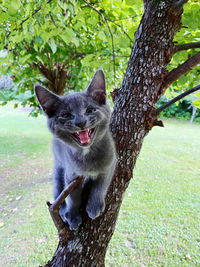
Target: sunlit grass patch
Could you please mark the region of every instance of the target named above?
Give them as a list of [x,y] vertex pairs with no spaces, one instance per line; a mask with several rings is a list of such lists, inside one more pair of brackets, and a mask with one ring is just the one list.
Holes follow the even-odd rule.
[[[133,173],[133,177],[125,194],[115,231],[107,252],[106,265],[114,267],[175,266],[200,266],[200,161],[200,125],[174,120],[166,120],[164,128],[154,128],[146,138]],[[56,231],[46,206],[46,201],[52,199],[52,176],[53,158],[51,150],[51,136],[46,127],[46,120],[43,115],[36,119],[30,118],[27,113],[14,111],[11,109],[0,109],[0,199],[1,203],[0,212],[0,240],[1,266],[39,266],[51,259],[56,248],[58,240]]]

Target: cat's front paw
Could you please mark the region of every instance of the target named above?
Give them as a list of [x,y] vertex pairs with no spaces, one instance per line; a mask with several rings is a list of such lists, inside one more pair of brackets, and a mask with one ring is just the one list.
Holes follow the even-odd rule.
[[77,230],[81,223],[82,223],[82,219],[80,214],[79,213],[75,213],[68,211],[67,211],[65,215],[66,221],[68,222],[70,230]]
[[92,219],[94,219],[98,217],[99,215],[100,217],[101,212],[102,214],[105,208],[105,202],[104,200],[98,201],[92,202],[94,201],[89,200],[88,204],[87,205],[86,210],[88,214],[88,216]]
[[66,207],[64,208],[60,208],[59,212],[61,219],[62,217],[63,222],[67,222],[66,215],[65,217],[66,211]]

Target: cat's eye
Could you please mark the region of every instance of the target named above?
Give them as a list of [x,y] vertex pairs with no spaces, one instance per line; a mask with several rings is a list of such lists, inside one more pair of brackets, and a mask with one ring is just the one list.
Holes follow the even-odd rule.
[[67,118],[71,118],[72,116],[73,115],[69,112],[67,112],[63,114],[62,113],[62,117]]
[[87,107],[86,112],[88,114],[90,114],[94,112],[95,111],[97,110],[93,107]]

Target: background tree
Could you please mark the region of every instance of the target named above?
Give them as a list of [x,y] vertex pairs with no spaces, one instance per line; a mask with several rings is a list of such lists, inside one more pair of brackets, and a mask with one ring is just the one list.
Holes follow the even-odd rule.
[[[79,90],[84,88],[95,69],[102,65],[107,74],[109,87],[113,86],[118,87],[130,54],[133,41],[134,32],[139,21],[139,15],[141,15],[142,9],[141,1],[139,1],[140,5],[136,6],[124,1],[103,1],[100,6],[96,0],[97,7],[93,10],[87,1],[50,1],[3,1],[0,10],[0,24],[1,40],[0,49],[5,49],[9,52],[7,56],[1,58],[1,69],[6,73],[10,73],[18,86],[15,95],[23,94],[24,98],[23,105],[28,104],[34,107],[38,106],[35,101],[33,89],[33,84],[37,82],[41,83],[57,94],[62,95],[65,90]],[[135,27],[132,26],[134,20],[135,22]],[[11,98],[7,98],[13,100],[13,93]]]
[[[57,209],[60,204],[59,202],[49,206],[59,233],[59,244],[56,252],[52,260],[46,266],[104,266],[104,259],[107,247],[113,233],[123,194],[127,187],[132,176],[132,171],[141,148],[143,140],[153,126],[158,125],[162,126],[161,122],[157,120],[157,116],[162,109],[155,110],[155,104],[168,87],[182,77],[190,70],[194,68],[200,61],[200,52],[192,51],[186,61],[173,68],[175,63],[171,60],[178,52],[199,47],[199,43],[179,44],[173,44],[174,35],[181,29],[181,23],[182,9],[187,0],[165,0],[167,1],[144,0],[144,14],[135,35],[135,40],[127,68],[120,88],[115,90],[112,95],[114,100],[114,109],[111,124],[111,128],[116,142],[116,146],[119,158],[114,177],[107,196],[106,209],[103,215],[93,221],[89,219],[85,212],[83,212],[83,223],[77,231],[70,231],[67,225],[64,225],[58,216]],[[99,6],[98,2],[90,2],[84,1],[84,9],[87,8],[97,16],[100,20],[103,12],[99,10]],[[199,8],[199,3],[195,1],[190,1],[190,8]],[[114,43],[111,37],[112,58],[114,62],[115,56]],[[71,190],[82,179],[81,178],[71,185]],[[173,63],[167,71],[167,66],[170,61]],[[131,1],[126,1],[126,4],[131,5]],[[199,89],[198,85],[192,91]],[[101,4],[106,4],[106,1]]]

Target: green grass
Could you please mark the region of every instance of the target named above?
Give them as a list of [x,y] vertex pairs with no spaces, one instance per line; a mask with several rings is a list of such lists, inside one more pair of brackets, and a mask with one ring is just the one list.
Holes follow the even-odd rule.
[[51,181],[53,160],[51,150],[51,136],[47,129],[45,117],[41,116],[37,119],[28,117],[28,113],[17,111],[5,107],[0,109],[0,181],[1,185],[0,190],[0,199],[1,203],[0,214],[0,243],[1,259],[0,266],[39,266],[39,264],[44,263],[52,256],[55,251],[57,244],[57,233],[45,205],[46,201],[52,199],[51,193],[52,189]]
[[[187,122],[172,120],[164,120],[165,128],[155,127],[146,138],[140,155],[133,173],[133,178],[125,194],[114,236],[111,241],[107,252],[106,265],[112,267],[124,266],[128,267],[153,266],[157,267],[166,266],[200,266],[200,160],[200,124],[191,125]],[[0,197],[1,204],[0,211],[0,266],[39,266],[50,260],[57,246],[57,233],[46,207],[46,200],[51,200],[52,182],[51,184],[53,162],[51,148],[51,136],[46,127],[46,119],[42,116],[36,119],[28,117],[27,113],[0,107]]]
[[187,122],[172,120],[167,120],[165,123],[165,128],[154,128],[144,142],[142,151],[138,159],[134,172],[133,179],[130,184],[125,195],[114,237],[111,241],[107,255],[107,264],[110,266],[144,266],[200,266],[200,161],[200,124],[191,125]]

